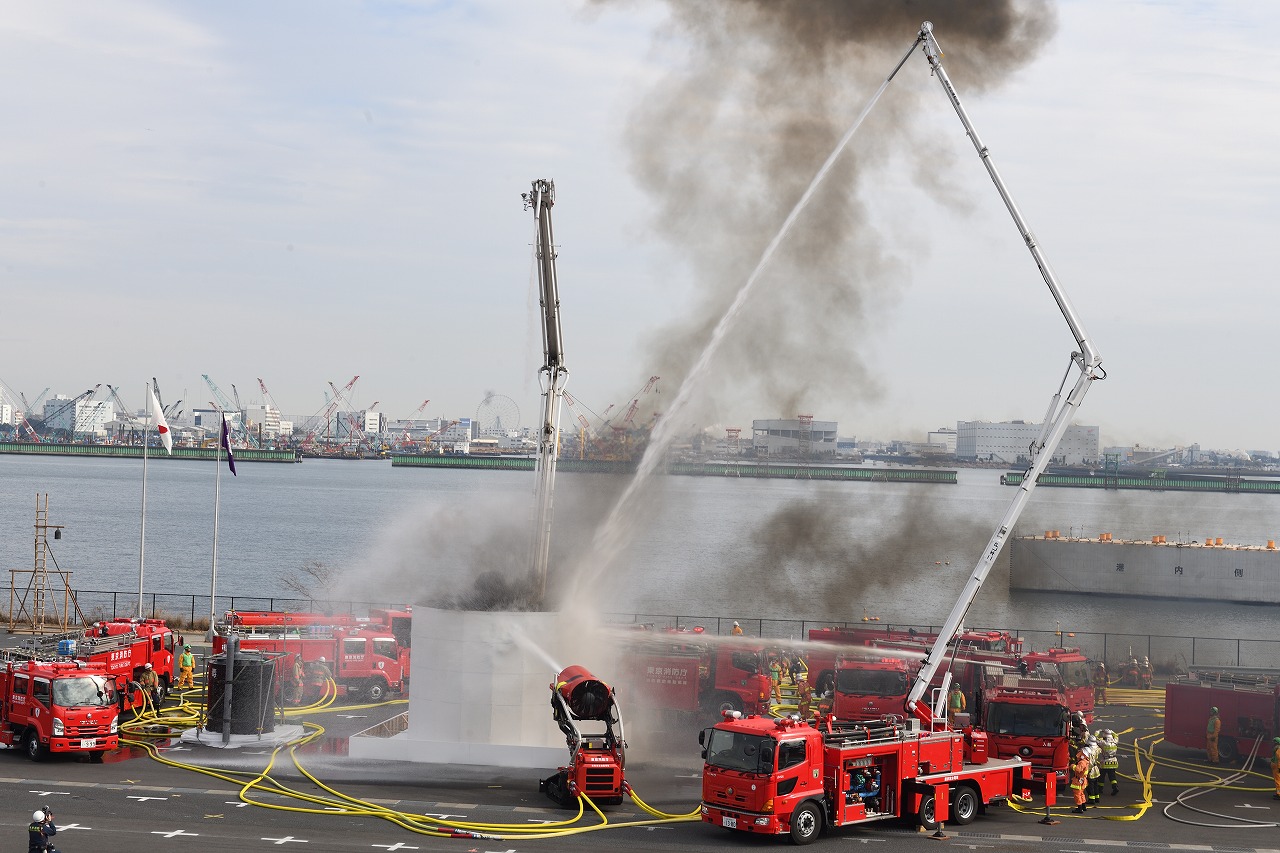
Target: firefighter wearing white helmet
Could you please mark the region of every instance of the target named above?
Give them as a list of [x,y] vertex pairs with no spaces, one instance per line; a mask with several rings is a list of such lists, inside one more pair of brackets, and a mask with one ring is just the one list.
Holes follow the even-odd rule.
[[737,621],[734,621],[731,633],[735,636],[740,636],[744,634],[743,630]]
[[1118,775],[1118,751],[1119,739],[1114,730],[1108,728],[1102,730],[1098,739],[1101,750],[1101,756],[1099,763],[1101,774],[1100,784],[1104,786],[1109,781],[1111,785],[1111,795],[1115,796],[1119,794]]
[[148,661],[138,676],[137,682],[155,708],[159,707],[161,700],[159,678],[152,665]]
[[1101,757],[1101,752],[1098,741],[1094,736],[1090,735],[1087,740],[1083,752],[1088,755],[1089,765],[1087,773],[1086,794],[1087,803],[1091,806],[1097,806],[1100,802],[1102,787],[1102,774],[1100,765]]

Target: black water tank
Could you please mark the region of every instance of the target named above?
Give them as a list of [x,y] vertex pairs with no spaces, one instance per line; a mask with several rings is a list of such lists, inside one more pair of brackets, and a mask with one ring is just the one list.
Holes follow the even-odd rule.
[[[236,653],[234,662],[231,719],[231,734],[241,735],[273,732],[274,726],[275,664],[261,653],[245,651]],[[206,731],[221,732],[225,721],[224,708],[227,662],[227,657],[224,653],[213,658],[210,662]]]

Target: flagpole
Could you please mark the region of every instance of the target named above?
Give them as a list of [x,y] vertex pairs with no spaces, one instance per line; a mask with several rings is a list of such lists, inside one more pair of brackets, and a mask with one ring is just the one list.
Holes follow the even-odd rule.
[[144,423],[143,457],[141,512],[139,562],[138,618],[143,618],[144,573],[145,559],[146,486],[147,482],[147,465],[150,421],[151,417],[150,394],[150,383],[144,384],[145,409],[147,417]]
[[212,641],[216,619],[216,596],[217,562],[219,515],[220,495],[220,479],[222,440],[226,430],[225,414],[218,408],[220,424],[215,463],[215,497],[212,557],[210,604],[210,623],[208,639]]

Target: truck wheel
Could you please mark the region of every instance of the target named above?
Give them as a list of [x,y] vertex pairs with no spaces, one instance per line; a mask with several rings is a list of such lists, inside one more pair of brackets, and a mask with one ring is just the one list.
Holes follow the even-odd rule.
[[30,730],[27,734],[23,742],[23,748],[26,755],[29,759],[36,762],[43,761],[47,755],[47,748],[41,744],[37,734],[34,730]]
[[978,798],[973,789],[965,784],[952,791],[951,808],[951,817],[954,823],[961,825],[970,824],[975,818],[979,808]]
[[938,825],[936,814],[936,801],[932,789],[922,797],[918,811],[917,816],[919,824],[925,829],[930,830],[937,829]]
[[719,695],[718,700],[717,713],[722,715],[724,711],[742,711],[744,707],[740,697],[733,693],[728,692],[724,692]]
[[1219,739],[1219,752],[1220,760],[1228,762],[1235,762],[1239,757],[1235,740],[1229,737],[1223,737]]
[[163,675],[159,677],[158,687],[158,691],[160,698],[160,702],[162,705],[170,693],[170,683],[168,675]]
[[105,752],[101,750],[91,751],[89,757],[90,763],[103,763]]
[[819,835],[823,826],[823,820],[821,814],[813,802],[804,802],[793,814],[790,823],[790,840],[797,845],[806,845],[812,843]]
[[386,686],[380,679],[371,679],[367,686],[366,694],[369,701],[375,703],[382,702],[386,697]]

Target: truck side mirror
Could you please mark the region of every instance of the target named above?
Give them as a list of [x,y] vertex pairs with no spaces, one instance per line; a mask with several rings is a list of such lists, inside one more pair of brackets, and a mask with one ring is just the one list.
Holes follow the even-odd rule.
[[762,746],[760,758],[762,766],[769,768],[773,768],[774,758],[774,748],[772,744],[766,744]]

